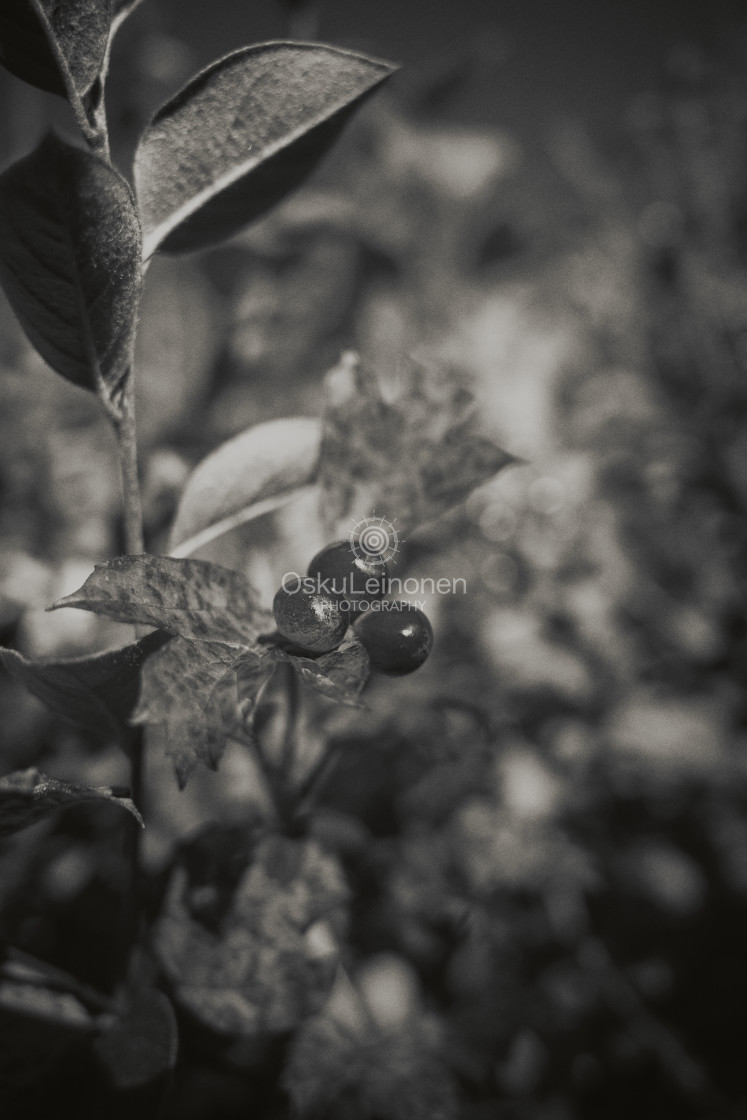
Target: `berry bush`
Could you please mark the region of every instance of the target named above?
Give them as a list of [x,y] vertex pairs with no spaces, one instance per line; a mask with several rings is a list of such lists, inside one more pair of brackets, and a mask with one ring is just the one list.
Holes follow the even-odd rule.
[[[288,1120],[586,1120],[629,1116],[735,1120],[745,1108],[741,1045],[744,1012],[747,795],[744,761],[745,546],[744,163],[740,155],[747,100],[740,77],[691,51],[672,54],[657,92],[636,102],[605,151],[580,129],[564,128],[540,157],[493,128],[451,126],[449,112],[480,78],[479,51],[410,76],[364,53],[294,38],[311,20],[307,4],[286,4],[292,38],[242,47],[191,77],[189,49],[159,27],[158,2],[7,0],[0,18],[1,89],[8,92],[7,165],[0,175],[0,538],[0,708],[0,1102],[10,1120],[52,1116]],[[17,117],[46,135],[18,142]]]

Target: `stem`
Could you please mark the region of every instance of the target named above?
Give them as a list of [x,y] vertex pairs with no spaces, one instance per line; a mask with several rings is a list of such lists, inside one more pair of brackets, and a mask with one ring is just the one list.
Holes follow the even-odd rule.
[[[126,828],[124,839],[124,857],[127,863],[128,881],[122,900],[121,947],[122,973],[126,977],[131,965],[133,954],[139,941],[141,931],[142,897],[140,873],[141,826],[133,819]],[[132,727],[129,738],[128,753],[130,760],[130,796],[138,807],[142,806],[144,747],[144,734],[143,727]]]
[[[121,409],[114,421],[120,467],[123,503],[123,522],[125,550],[128,555],[144,553],[143,520],[138,470],[135,414],[133,389],[130,384],[123,393]],[[125,971],[130,964],[131,955],[139,940],[142,904],[140,874],[141,829],[134,819],[125,835],[125,853],[129,874],[128,886],[123,899],[122,939]],[[136,805],[141,806],[143,791],[144,738],[143,727],[135,727],[131,729],[128,755],[130,759],[130,794]]]
[[318,794],[339,756],[342,750],[339,744],[333,743],[327,745],[319,758],[303,781],[298,792],[298,812],[307,812],[313,805]]
[[144,546],[142,512],[138,471],[134,397],[132,389],[128,389],[123,396],[121,414],[114,425],[116,433],[122,485],[125,548],[127,555],[141,554],[145,551]]
[[290,786],[292,779],[292,769],[294,760],[299,710],[299,686],[296,673],[291,664],[284,666],[286,673],[286,717],[282,748],[279,764],[280,773],[285,782]]
[[299,686],[295,671],[289,663],[278,665],[284,703],[282,730],[282,739],[279,745],[279,756],[273,769],[268,775],[273,788],[275,803],[281,818],[287,822],[292,820],[296,807],[296,796],[293,787],[293,770],[295,758],[299,710]]

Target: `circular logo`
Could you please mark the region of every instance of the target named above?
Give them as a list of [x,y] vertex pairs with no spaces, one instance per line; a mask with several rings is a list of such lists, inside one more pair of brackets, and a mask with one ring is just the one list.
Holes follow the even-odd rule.
[[399,537],[393,524],[386,519],[375,515],[362,518],[354,524],[350,533],[350,545],[354,555],[368,563],[383,563],[393,561],[399,546]]

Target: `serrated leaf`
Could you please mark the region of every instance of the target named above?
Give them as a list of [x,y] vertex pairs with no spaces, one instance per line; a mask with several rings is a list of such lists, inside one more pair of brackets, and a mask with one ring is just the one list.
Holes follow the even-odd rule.
[[99,734],[106,733],[116,735],[127,749],[130,733],[129,718],[137,697],[140,670],[146,658],[170,639],[164,631],[155,631],[138,641],[119,648],[84,657],[64,659],[28,659],[13,650],[0,649],[0,661],[14,678],[58,714]]
[[175,1066],[178,1042],[176,1018],[171,1003],[164,994],[156,990],[141,992],[127,1008],[123,1015],[112,1022],[94,1041],[93,1050],[106,1075],[107,1081],[119,1091],[130,1092],[152,1086],[158,1088]]
[[412,363],[402,370],[396,397],[385,400],[376,377],[360,365],[357,355],[347,352],[326,379],[327,400],[320,457],[321,509],[329,531],[349,530],[350,522],[375,512],[393,523],[398,533],[405,535],[419,525],[431,521],[466,499],[473,490],[517,459],[479,431],[476,403],[470,393],[447,371],[440,373]]
[[199,641],[212,641],[240,647],[249,646],[262,631],[271,628],[273,616],[259,607],[256,593],[246,579],[237,572],[207,561],[144,554],[117,557],[96,566],[92,574],[78,591],[56,602],[51,609],[75,607],[97,613],[121,622],[158,627],[171,634]]
[[109,787],[89,787],[63,781],[44,774],[36,768],[29,768],[0,778],[0,838],[4,838],[13,833],[29,826],[60,808],[87,800],[108,801],[118,805],[130,812],[144,828],[144,823],[136,807],[125,791]]
[[315,659],[289,654],[279,650],[275,651],[275,656],[290,663],[293,669],[305,683],[327,698],[349,706],[361,707],[360,694],[370,674],[369,658],[364,648],[356,637],[345,641],[336,649]]
[[142,136],[135,157],[135,181],[143,221],[145,258],[160,249],[175,252],[193,250],[226,238],[260,216],[301,183],[332,144],[354,109],[395,70],[392,65],[346,50],[319,44],[271,42],[242,49],[213,63],[160,109]]
[[255,1035],[288,1031],[320,1007],[327,995],[337,966],[337,948],[327,923],[340,918],[349,894],[339,863],[312,841],[300,841],[281,836],[266,836],[258,843],[250,863],[238,883],[219,931],[208,928],[193,911],[188,872],[179,867],[172,877],[154,935],[156,953],[180,1003],[211,1029],[230,1035]]
[[302,487],[313,481],[317,466],[321,436],[321,426],[318,420],[304,416],[269,421],[255,426],[229,440],[199,463],[188,480],[179,503],[169,539],[170,555],[185,556],[224,533],[278,506],[290,498]]
[[[109,0],[4,0],[0,12],[0,62],[14,75],[45,91],[72,98],[82,98],[90,89],[103,68],[110,31],[112,6]],[[119,8],[126,5],[120,0]]]
[[98,156],[72,146],[50,133],[31,154],[13,165],[0,176],[0,282],[28,338],[53,369],[75,384],[98,393],[115,412],[120,412],[129,374],[136,313],[141,289],[140,226],[130,188],[120,174]]
[[[143,669],[141,691],[133,719],[134,723],[163,725],[166,742],[166,753],[173,761],[180,787],[184,786],[199,763],[216,770],[229,737],[246,740],[249,736],[245,721],[250,690],[247,672],[256,657],[254,682],[255,694],[275,668],[268,657],[260,673],[260,656],[241,652],[223,643],[203,641],[197,642],[177,637],[147,660]],[[241,691],[238,674],[243,671]]]

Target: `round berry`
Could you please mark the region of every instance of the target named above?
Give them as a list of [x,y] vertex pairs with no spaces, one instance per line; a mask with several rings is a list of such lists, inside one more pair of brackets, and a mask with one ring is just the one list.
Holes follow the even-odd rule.
[[273,611],[278,631],[289,641],[310,652],[327,652],[337,647],[345,635],[349,622],[347,614],[339,610],[337,600],[331,596],[309,591],[300,586],[297,590],[280,588],[274,598]]
[[381,599],[386,592],[387,570],[385,561],[360,557],[355,554],[349,541],[342,540],[331,543],[313,557],[308,567],[308,576],[314,578],[316,589],[321,593],[331,595],[343,603],[352,615],[359,614],[365,606]]
[[420,667],[428,657],[433,643],[433,631],[427,616],[419,609],[405,602],[390,603],[390,610],[371,610],[357,620],[355,626],[357,636],[367,651],[372,669],[381,673],[397,676],[409,673]]

